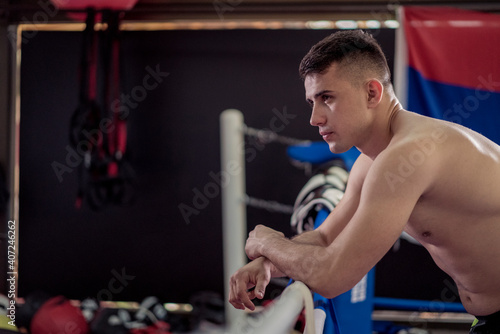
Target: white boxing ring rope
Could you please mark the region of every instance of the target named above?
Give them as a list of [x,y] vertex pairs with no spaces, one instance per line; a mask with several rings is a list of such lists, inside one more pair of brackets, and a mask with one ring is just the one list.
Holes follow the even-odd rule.
[[315,334],[314,309],[312,294],[308,287],[302,282],[296,281],[285,289],[279,297],[274,300],[273,304],[265,308],[262,312],[245,316],[240,316],[233,324],[230,328],[230,334],[290,334],[293,328],[297,317],[305,307],[305,315],[306,321],[304,334]]
[[[246,257],[244,250],[247,230],[246,213],[246,206],[249,200],[245,188],[245,165],[244,152],[245,130],[250,129],[245,126],[243,115],[238,109],[229,109],[222,112],[220,116],[221,140],[221,174],[229,176],[227,185],[221,189],[222,194],[223,246],[225,301],[225,315],[227,328],[232,328],[231,333],[285,334],[287,329],[289,330],[305,305],[308,314],[305,333],[314,334],[314,321],[311,321],[313,312],[311,291],[301,282],[296,282],[284,290],[276,304],[263,312],[258,321],[254,318],[242,317],[243,312],[236,309],[229,304],[229,281],[233,273],[246,264]],[[258,135],[259,131],[251,130],[249,135],[255,135],[252,131]],[[270,138],[271,142],[277,138]]]

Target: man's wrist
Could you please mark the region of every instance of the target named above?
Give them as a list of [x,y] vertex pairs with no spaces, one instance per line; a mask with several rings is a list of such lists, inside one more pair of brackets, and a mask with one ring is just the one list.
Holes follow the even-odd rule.
[[262,256],[257,259],[262,261],[262,265],[267,268],[270,272],[272,277],[282,277],[286,275],[280,271],[269,259],[263,256]]
[[287,238],[280,234],[276,233],[268,236],[267,237],[262,244],[260,250],[261,255],[267,258],[271,257],[270,256],[269,251],[272,249],[276,248],[278,244],[283,242],[284,240],[288,240]]

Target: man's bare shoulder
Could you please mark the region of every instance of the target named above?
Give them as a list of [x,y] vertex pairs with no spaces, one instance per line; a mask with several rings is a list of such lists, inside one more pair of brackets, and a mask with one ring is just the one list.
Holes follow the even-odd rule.
[[[488,184],[500,184],[500,146],[478,133],[461,125],[414,114],[408,112],[401,117],[396,124],[393,139],[384,152],[378,156],[392,162],[391,170],[384,171],[384,177],[390,180],[391,188],[410,179],[426,179],[442,193],[467,190],[468,193],[476,193],[488,188]],[[500,192],[494,196],[495,200],[500,200]]]
[[388,193],[411,191],[418,188],[423,192],[431,186],[443,171],[443,166],[450,157],[451,146],[454,140],[449,138],[454,136],[453,131],[446,122],[422,116],[405,111],[398,116],[391,125],[392,137],[387,147],[376,156],[371,165],[367,175],[371,175],[371,180],[376,180],[379,188],[383,185],[382,189],[387,188]]
[[[411,150],[415,147],[420,150],[423,154],[428,155],[437,152],[444,158],[455,156],[475,156],[479,159],[481,154],[486,153],[491,157],[496,157],[500,160],[500,146],[479,133],[459,124],[424,116],[411,112],[404,111],[394,124],[394,137],[387,149],[398,149]],[[415,156],[419,155],[418,151],[413,153]]]
[[426,145],[426,147],[422,147],[424,153],[431,153],[427,151],[431,148],[434,153],[435,144],[443,144],[454,131],[447,122],[416,114],[411,112],[403,111],[392,124],[391,129],[393,133],[393,137],[388,147],[387,146],[388,151],[395,150],[406,150],[412,146],[416,145],[421,146]]

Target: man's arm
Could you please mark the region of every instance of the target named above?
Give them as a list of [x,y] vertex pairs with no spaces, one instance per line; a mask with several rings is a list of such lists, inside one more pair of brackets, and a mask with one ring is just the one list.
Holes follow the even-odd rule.
[[[294,243],[312,245],[326,247],[331,244],[344,228],[354,215],[359,204],[360,195],[363,183],[367,173],[373,161],[362,153],[357,159],[350,173],[346,189],[343,198],[325,220],[317,229],[300,234],[291,239]],[[258,258],[258,253],[254,256],[247,251],[248,258],[253,259]],[[282,236],[284,235],[281,232],[273,231]],[[257,229],[264,228],[263,226],[258,226]],[[274,230],[268,229],[268,232],[270,233]],[[256,247],[254,244],[250,247]]]
[[[270,260],[276,268],[288,276],[305,283],[313,290],[326,297],[334,297],[352,288],[386,253],[401,234],[417,201],[430,185],[435,174],[434,161],[430,157],[410,175],[405,175],[404,180],[395,187],[393,183],[388,182],[387,175],[397,175],[401,156],[409,155],[408,148],[401,144],[399,148],[381,153],[371,166],[364,180],[359,199],[359,204],[348,224],[340,232],[327,246],[302,244],[278,236],[267,228],[260,225],[250,233],[246,249],[249,258],[263,256]],[[334,235],[337,227],[329,224],[323,228],[325,235]]]
[[[326,219],[318,229],[300,234],[292,239],[295,244],[312,245],[326,247],[335,239],[352,217],[359,202],[359,196],[364,178],[368,169],[372,162],[370,159],[365,156],[361,155],[352,168],[345,193],[342,199],[335,209]],[[250,300],[256,297],[262,298],[266,287],[271,277],[282,277],[287,275],[283,273],[267,259],[264,257],[259,257],[234,273],[230,281],[230,301],[235,308],[243,309],[246,307],[253,310],[255,305]],[[280,236],[283,236],[279,232],[273,231]],[[246,290],[255,287],[255,289],[248,291]]]
[[292,241],[302,244],[306,244],[322,246],[328,246],[339,234],[343,230],[354,214],[359,203],[360,194],[363,182],[373,161],[362,153],[354,164],[350,173],[346,189],[343,198],[320,226],[315,230],[302,233],[292,238]]

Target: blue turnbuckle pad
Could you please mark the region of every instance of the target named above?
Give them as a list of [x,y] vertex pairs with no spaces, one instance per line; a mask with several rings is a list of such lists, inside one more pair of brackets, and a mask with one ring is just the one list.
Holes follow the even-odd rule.
[[339,158],[343,160],[348,170],[352,169],[352,166],[360,154],[359,150],[354,147],[344,153],[336,154],[331,152],[329,148],[328,143],[324,142],[309,142],[311,143],[289,146],[287,149],[287,153],[289,157],[297,161],[315,164],[321,164]]

